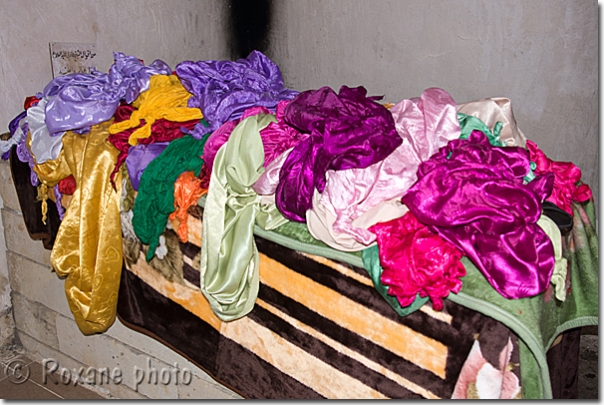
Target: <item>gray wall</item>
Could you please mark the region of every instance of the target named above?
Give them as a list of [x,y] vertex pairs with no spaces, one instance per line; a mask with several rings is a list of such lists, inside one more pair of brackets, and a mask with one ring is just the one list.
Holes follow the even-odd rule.
[[338,90],[341,85],[366,87],[370,95],[385,95],[385,100],[395,102],[420,95],[428,87],[439,87],[449,92],[458,103],[502,95],[511,99],[519,128],[553,160],[573,162],[583,170],[583,178],[591,187],[597,200],[599,178],[598,157],[598,3],[594,0],[296,0],[275,1],[275,14],[269,54],[281,68],[287,85],[298,90],[313,89],[326,85]]
[[[0,90],[0,133],[7,131],[9,121],[22,111],[24,98],[37,94],[53,78],[49,50],[49,42],[95,43],[98,56],[97,69],[106,73],[113,62],[113,52],[117,51],[143,59],[148,64],[157,59],[161,59],[174,69],[176,64],[184,60],[226,59],[229,55],[224,31],[226,26],[226,3],[219,0],[101,0],[0,0]],[[12,341],[14,325],[12,320],[10,290],[3,228],[0,220],[0,328],[0,348]]]

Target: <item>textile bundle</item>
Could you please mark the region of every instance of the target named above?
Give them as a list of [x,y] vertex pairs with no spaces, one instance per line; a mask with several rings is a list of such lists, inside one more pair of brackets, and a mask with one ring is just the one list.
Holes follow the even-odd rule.
[[[32,169],[30,181],[38,190],[44,220],[54,208],[62,221],[51,254],[51,265],[65,280],[66,297],[83,334],[104,332],[115,320],[122,264],[129,253],[122,248],[135,239],[140,242],[148,263],[169,253],[163,231],[172,225],[181,243],[187,243],[190,232],[200,233],[199,287],[216,317],[226,323],[246,316],[254,309],[259,291],[259,254],[254,235],[257,229],[277,232],[290,226],[301,227],[307,240],[340,252],[359,256],[379,293],[400,316],[408,315],[427,304],[440,311],[449,296],[462,291],[468,262],[477,268],[493,290],[509,301],[533,297],[550,290],[563,302],[569,290],[567,273],[570,266],[562,252],[563,228],[576,216],[574,205],[593,201],[589,187],[581,182],[581,170],[570,162],[554,162],[518,129],[509,99],[498,97],[458,105],[444,89],[429,88],[417,97],[386,104],[363,87],[319,88],[299,92],[286,87],[278,67],[257,50],[237,61],[183,61],[173,70],[159,59],[147,67],[139,59],[116,52],[109,73],[72,74],[55,78],[41,92],[25,100],[24,111],[9,123],[11,138],[0,145],[6,160],[13,146],[18,160]],[[186,212],[198,205],[204,207],[201,229],[190,230]]]

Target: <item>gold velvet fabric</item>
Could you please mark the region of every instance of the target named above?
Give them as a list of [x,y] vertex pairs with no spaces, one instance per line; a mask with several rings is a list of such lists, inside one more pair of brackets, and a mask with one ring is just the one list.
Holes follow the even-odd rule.
[[121,194],[122,175],[119,171],[115,180],[116,190],[111,184],[109,177],[116,163],[119,151],[108,141],[110,120],[92,127],[90,133],[82,135],[69,131],[64,135],[62,151],[58,159],[34,166],[34,169],[43,183],[51,186],[72,173],[77,185],[58,232],[51,255],[51,263],[58,276],[65,277],[65,289],[69,306],[82,333],[88,335],[106,331],[115,321],[119,283],[122,266],[122,240],[119,199]]

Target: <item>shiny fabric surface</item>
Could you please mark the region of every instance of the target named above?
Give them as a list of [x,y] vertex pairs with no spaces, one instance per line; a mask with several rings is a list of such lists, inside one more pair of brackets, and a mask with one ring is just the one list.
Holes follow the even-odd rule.
[[[29,145],[31,138],[31,134],[28,128],[26,132],[24,127],[24,131],[27,135],[24,142],[18,143],[16,148],[17,156],[20,161],[24,163],[28,163],[30,169],[30,181],[33,187],[39,185],[39,180],[35,171],[34,170],[35,162],[33,157],[30,152]],[[24,124],[27,126],[27,123]]]
[[[275,114],[277,121],[271,123],[265,128],[260,131],[262,141],[265,155],[264,165],[267,169],[277,157],[281,156],[284,151],[292,148],[309,135],[307,134],[302,134],[284,122],[284,110],[289,101],[280,101],[277,106]],[[243,112],[242,118],[226,122],[210,135],[204,151],[204,159],[207,166],[211,170],[215,156],[220,147],[226,142],[231,132],[240,121],[250,116],[262,113],[269,114],[269,110],[263,107],[253,107]],[[273,192],[268,194],[274,194],[274,190]]]
[[57,159],[62,147],[62,137],[65,132],[60,132],[51,136],[45,122],[45,109],[48,102],[48,98],[44,98],[35,106],[30,107],[27,111],[27,122],[29,126],[30,134],[30,149],[31,153],[34,158],[36,163],[43,163],[48,160],[52,160]]
[[567,289],[566,281],[568,269],[568,264],[567,259],[562,256],[562,236],[560,230],[554,221],[542,213],[537,223],[544,231],[548,236],[552,242],[554,251],[555,265],[550,281],[554,288],[556,298],[561,301],[565,301],[566,297]]
[[274,205],[262,205],[252,186],[264,169],[264,154],[260,131],[276,119],[273,115],[262,114],[246,118],[234,129],[228,140],[219,151],[215,159],[204,209],[201,247],[200,284],[203,294],[207,298],[214,313],[224,322],[242,317],[251,311],[255,303],[259,287],[259,255],[254,239],[254,224],[266,230],[270,230],[287,222]]
[[163,152],[148,164],[141,177],[138,192],[134,205],[132,223],[137,236],[143,243],[149,245],[145,260],[150,261],[154,256],[159,242],[159,238],[166,226],[169,216],[174,210],[174,183],[181,174],[186,171],[193,171],[195,175],[199,175],[203,162],[203,150],[207,137],[198,140],[189,135],[185,135],[184,137],[171,141]]
[[[451,140],[459,138],[460,129],[455,110],[456,103],[446,91],[436,88],[431,88],[424,91],[420,97],[402,101],[390,108],[398,135],[403,143],[384,159],[366,168],[358,168],[328,171],[328,179],[320,200],[313,199],[313,207],[306,212],[307,223],[310,233],[333,248],[349,251],[365,249],[376,240],[376,235],[366,229],[377,222],[385,222],[403,215],[408,211],[402,204],[393,203],[392,199],[400,199],[417,179],[417,169],[420,163],[428,159]],[[330,219],[333,213],[335,220]]]
[[188,242],[188,226],[187,222],[188,212],[188,208],[197,204],[199,198],[208,191],[201,186],[202,183],[200,179],[196,177],[194,173],[190,171],[186,171],[179,176],[175,183],[174,193],[175,211],[169,216],[169,220],[173,221],[177,218],[178,222],[177,234],[181,242],[185,243]]
[[277,206],[286,218],[300,222],[306,222],[306,211],[312,207],[312,198],[315,188],[322,193],[326,183],[326,171],[331,170],[342,170],[356,168],[365,168],[387,157],[403,142],[397,133],[392,115],[385,107],[374,101],[381,97],[367,97],[367,91],[364,87],[350,88],[343,85],[338,94],[328,87],[303,92],[288,104],[285,110],[285,122],[299,131],[311,135],[296,145],[282,166],[276,197]]
[[122,235],[120,227],[120,214],[119,199],[121,195],[121,176],[118,172],[117,191],[110,185],[109,176],[116,160],[118,151],[107,141],[109,121],[92,127],[88,135],[79,135],[69,130],[63,138],[63,148],[58,166],[69,170],[50,170],[44,175],[39,171],[40,178],[45,184],[54,185],[69,174],[74,176],[77,185],[57,234],[51,255],[51,265],[58,275],[65,278],[65,289],[69,306],[82,333],[86,335],[104,332],[112,325],[115,319],[119,284],[122,266]]
[[211,172],[214,160],[218,151],[227,141],[234,128],[244,119],[251,116],[259,114],[268,114],[271,112],[264,107],[252,107],[245,110],[240,118],[228,121],[224,123],[218,128],[210,134],[206,143],[204,150],[204,162],[209,171]]
[[157,157],[165,150],[169,143],[170,142],[158,142],[147,145],[143,144],[131,147],[125,161],[130,181],[134,190],[138,191],[142,175],[149,164],[152,161]]
[[208,128],[197,126],[195,130],[199,136],[215,130],[221,125],[227,121],[239,118],[246,109],[256,106],[261,106],[273,111],[279,101],[292,99],[299,92],[287,89],[284,85],[280,69],[267,57],[259,51],[252,51],[246,59],[240,59],[236,61],[184,61],[177,65],[175,71],[185,87],[193,96],[189,101],[189,107],[201,109],[210,125]]
[[10,149],[14,146],[20,143],[24,142],[27,135],[27,130],[24,130],[27,121],[26,118],[27,115],[25,110],[16,117],[11,120],[8,126],[10,134],[10,138],[6,140],[0,140],[0,152],[3,160],[9,160]]
[[388,294],[396,296],[402,308],[410,305],[416,300],[416,296],[430,298],[434,310],[443,310],[443,299],[447,297],[450,292],[457,293],[461,290],[462,284],[461,278],[467,273],[461,261],[462,253],[452,244],[444,240],[437,234],[431,232],[409,212],[402,217],[386,222],[376,224],[369,229],[377,235],[380,261],[383,271],[381,275],[381,282],[388,287]]
[[[191,108],[187,107],[187,103],[191,96],[185,89],[176,75],[155,75],[150,78],[149,83],[149,89],[139,95],[132,105],[135,109],[132,113],[129,119],[113,124],[110,128],[110,133],[115,134],[131,128],[137,128],[130,136],[128,143],[133,146],[137,144],[140,138],[149,138],[151,135],[151,129],[154,122],[158,119],[162,118],[169,121],[182,122],[193,120],[201,120],[203,117],[202,111],[197,108]],[[143,125],[140,121],[145,120]]]
[[376,289],[385,300],[397,313],[399,315],[403,317],[411,314],[419,309],[430,300],[428,297],[421,297],[417,295],[412,303],[404,307],[402,307],[399,301],[395,296],[388,294],[389,287],[383,284],[381,280],[383,269],[380,262],[379,248],[378,248],[377,244],[362,251],[362,258],[364,267],[369,274]]
[[548,286],[555,263],[553,247],[549,238],[536,223],[541,213],[542,202],[551,192],[553,185],[553,175],[542,175],[525,185],[522,180],[529,168],[528,150],[518,147],[492,147],[484,133],[474,130],[468,140],[452,140],[429,160],[421,164],[418,171],[418,181],[402,199],[414,216],[422,223],[462,250],[483,274],[496,291],[508,299],[531,297],[544,291]]
[[[194,120],[182,122],[174,122],[161,118],[152,123],[150,137],[138,139],[138,144],[146,145],[157,142],[168,142],[184,136],[187,131],[193,129],[199,120]],[[131,135],[137,128],[130,128],[121,132],[110,135],[108,140],[120,151],[116,165],[111,177],[112,182],[115,174],[125,161],[132,146],[128,141]],[[114,116],[114,124],[120,122],[130,119],[131,116],[135,109],[132,105],[123,104],[118,107]]]
[[457,105],[457,111],[466,115],[475,117],[481,120],[493,133],[498,122],[502,123],[498,139],[506,146],[516,146],[525,147],[526,137],[518,127],[513,112],[511,100],[504,97],[492,97]]
[[573,211],[571,205],[572,202],[584,202],[589,200],[592,196],[592,192],[588,185],[579,183],[582,175],[580,168],[571,162],[562,162],[554,161],[546,156],[533,141],[527,140],[526,144],[531,156],[531,160],[535,161],[536,165],[535,173],[539,174],[546,173],[553,173],[554,177],[554,184],[552,193],[546,200],[553,203],[571,215],[573,215]]
[[121,100],[131,103],[137,98],[140,93],[148,89],[149,77],[157,74],[166,75],[171,73],[170,67],[160,60],[156,60],[150,66],[145,66],[138,58],[114,51],[114,63],[107,74],[94,70],[89,74],[76,73],[57,77],[47,84],[43,91],[43,95],[49,99],[46,109],[46,116],[45,120],[50,134],[54,135],[67,130],[75,130],[84,128],[107,121],[113,116]]

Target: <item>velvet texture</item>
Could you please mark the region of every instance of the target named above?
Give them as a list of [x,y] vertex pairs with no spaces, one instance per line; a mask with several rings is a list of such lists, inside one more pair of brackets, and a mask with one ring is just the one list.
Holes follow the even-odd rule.
[[525,185],[522,181],[529,169],[528,151],[518,147],[497,148],[491,146],[483,132],[473,131],[468,140],[453,140],[429,160],[419,166],[418,181],[401,200],[418,220],[462,250],[485,276],[491,285],[503,296],[510,299],[534,296],[544,291],[548,286],[555,264],[553,246],[548,236],[536,223],[541,213],[542,202],[551,192],[553,185],[553,175],[544,175]]
[[314,189],[323,192],[326,181],[325,175],[328,170],[342,170],[356,168],[364,168],[384,159],[396,149],[403,141],[396,131],[391,113],[383,106],[374,101],[380,97],[367,97],[367,91],[364,87],[350,88],[343,85],[338,94],[328,87],[301,93],[289,103],[285,110],[285,122],[299,131],[311,135],[295,146],[282,166],[276,194],[276,203],[279,209],[287,219],[302,222],[306,222],[306,211],[311,208]]
[[31,179],[30,172],[33,172],[27,163],[20,160],[17,155],[17,147],[12,148],[9,160],[11,168],[12,178],[15,186],[20,208],[27,231],[31,238],[35,240],[41,240],[45,249],[50,250],[52,249],[61,221],[53,201],[48,201],[48,214],[45,222],[42,221],[42,202],[37,199],[38,193],[36,187],[31,184]]
[[[200,291],[188,286],[183,287],[157,276],[156,266],[138,265],[145,259],[127,266],[123,274],[119,299],[119,315],[126,325],[147,334],[176,349],[219,381],[245,397],[262,399],[361,398],[450,398],[476,335],[499,336],[497,340],[487,339],[484,347],[494,352],[500,350],[499,343],[512,335],[505,326],[490,318],[447,300],[445,304],[450,321],[436,318],[426,311],[417,311],[405,317],[399,316],[374,288],[365,270],[343,263],[303,254],[256,236],[255,240],[260,256],[260,283],[258,297],[262,304],[254,307],[247,317],[228,322],[217,321]],[[200,240],[178,245],[189,262],[198,254]],[[197,268],[185,266],[184,276],[193,283]]]

